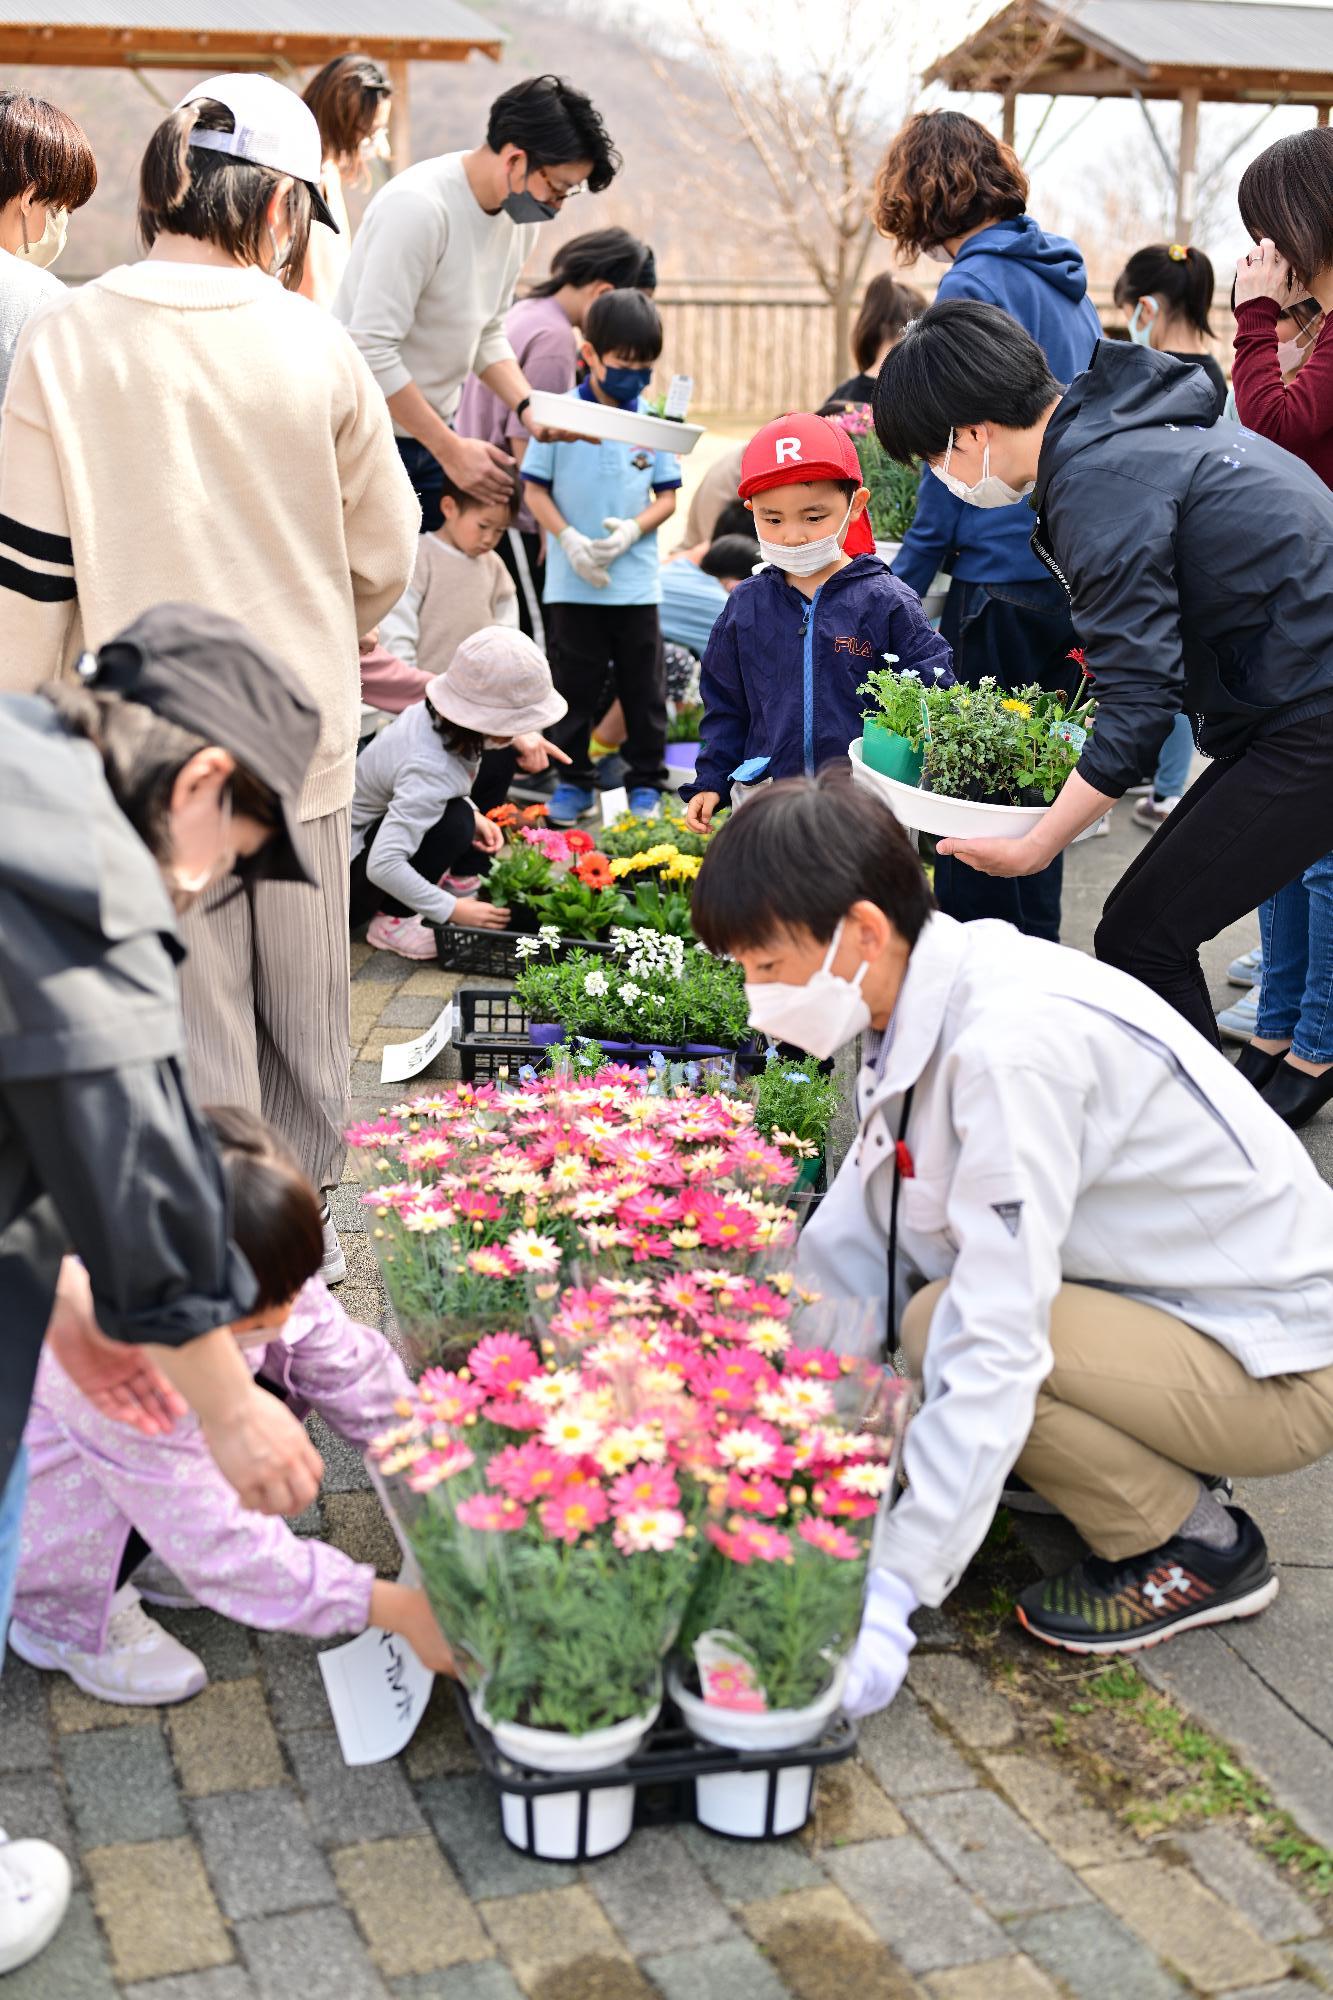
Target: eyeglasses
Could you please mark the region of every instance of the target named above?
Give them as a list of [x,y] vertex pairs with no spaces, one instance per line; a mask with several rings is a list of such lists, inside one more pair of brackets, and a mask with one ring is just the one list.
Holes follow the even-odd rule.
[[566,200],[586,192],[586,183],[582,181],[569,184],[556,180],[547,168],[533,167],[529,171],[529,178],[535,176],[540,177],[547,191],[547,199],[557,207],[563,204]]

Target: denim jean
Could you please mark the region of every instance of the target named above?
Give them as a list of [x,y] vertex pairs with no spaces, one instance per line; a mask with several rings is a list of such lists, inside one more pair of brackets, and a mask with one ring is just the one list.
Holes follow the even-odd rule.
[[422,508],[421,533],[434,532],[442,525],[441,503],[444,487],[443,470],[433,455],[415,439],[398,437],[396,442],[400,457],[407,472]]
[[1264,965],[1255,1034],[1262,1039],[1292,1038],[1292,1053],[1313,1063],[1333,1063],[1333,856],[1323,856],[1259,907]]
[[1189,718],[1183,714],[1177,714],[1160,753],[1153,783],[1153,796],[1159,800],[1180,798],[1188,786],[1194,747],[1193,731]]
[[0,1499],[0,1665],[3,1665],[3,1648],[8,1625],[20,1555],[20,1533],[27,1486],[27,1461],[25,1449],[21,1444],[13,1462]]

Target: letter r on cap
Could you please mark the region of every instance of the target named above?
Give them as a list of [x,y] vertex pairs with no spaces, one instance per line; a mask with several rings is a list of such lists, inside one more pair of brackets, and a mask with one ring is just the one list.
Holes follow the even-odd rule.
[[780,466],[787,462],[801,463],[801,440],[797,437],[786,437],[775,440],[775,449],[776,463]]

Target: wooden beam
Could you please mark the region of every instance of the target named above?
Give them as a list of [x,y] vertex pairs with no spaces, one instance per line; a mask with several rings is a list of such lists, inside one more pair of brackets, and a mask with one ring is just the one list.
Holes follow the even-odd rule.
[[410,85],[410,64],[404,59],[394,57],[387,66],[392,88],[390,119],[391,171],[396,175],[412,164]]
[[1330,121],[1330,106],[1325,102],[1318,105],[1316,112],[1316,126],[1322,128],[1328,126]]
[[1010,90],[1005,92],[1003,99],[1002,118],[1002,142],[1012,149],[1015,142],[1016,120],[1016,104],[1017,92]]
[[1181,125],[1176,194],[1175,235],[1176,242],[1188,245],[1194,225],[1197,189],[1198,122],[1201,94],[1197,85],[1185,85],[1180,90]]
[[33,25],[0,29],[0,64],[31,64],[83,67],[154,66],[191,70],[265,67],[282,58],[297,67],[316,66],[351,50],[385,60],[460,61],[477,52],[499,62],[505,45],[499,40],[481,42],[384,36],[371,33],[356,38],[327,34],[244,33],[233,30],[215,34],[156,29],[117,30]]

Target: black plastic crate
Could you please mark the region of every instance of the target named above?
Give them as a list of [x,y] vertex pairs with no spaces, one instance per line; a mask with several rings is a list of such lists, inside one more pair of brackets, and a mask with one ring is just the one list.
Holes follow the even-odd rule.
[[[697,1822],[695,1786],[699,1778],[730,1773],[769,1774],[767,1825],[772,1828],[779,1773],[796,1769],[816,1770],[849,1759],[858,1747],[856,1725],[839,1711],[817,1742],[788,1749],[745,1753],[702,1742],[688,1730],[670,1699],[664,1700],[661,1715],[639,1750],[622,1764],[587,1773],[542,1774],[510,1763],[474,1713],[465,1690],[456,1684],[455,1693],[467,1734],[482,1766],[499,1796],[524,1800],[529,1840],[524,1848],[501,1829],[508,1844],[538,1860],[549,1859],[535,1849],[531,1802],[544,1797],[577,1792],[580,1800],[578,1853],[570,1858],[585,1862],[589,1796],[595,1791],[632,1785],[636,1792],[633,1828]],[[813,1813],[815,1793],[812,1785],[810,1807]]]
[[[443,969],[468,976],[501,979],[516,979],[524,963],[533,961],[520,959],[515,951],[520,938],[531,938],[534,933],[515,929],[495,930],[468,928],[450,923],[430,926],[435,933],[437,962]],[[578,949],[601,955],[610,955],[614,947],[603,941],[570,939],[560,949],[566,952]],[[551,956],[544,948],[535,958],[550,963]]]
[[458,1023],[454,1037],[464,1082],[513,1076],[522,1065],[539,1062],[546,1050],[529,1041],[527,1012],[512,990],[463,989],[457,996]]

